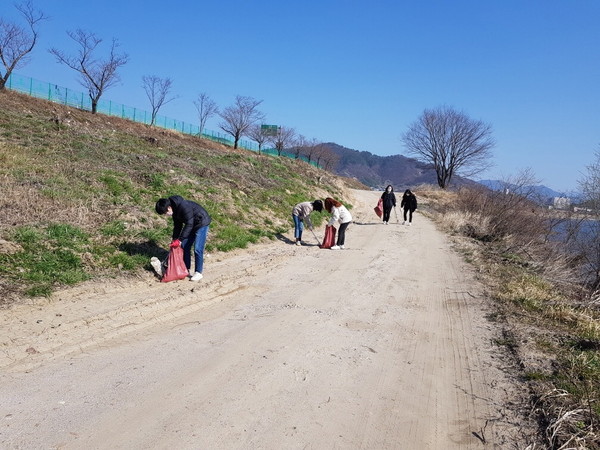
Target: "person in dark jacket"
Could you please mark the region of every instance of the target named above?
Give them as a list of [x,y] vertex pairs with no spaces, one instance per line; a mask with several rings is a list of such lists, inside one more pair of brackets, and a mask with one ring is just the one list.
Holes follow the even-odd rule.
[[[178,195],[167,198],[162,198],[157,201],[155,208],[157,213],[161,215],[165,214],[173,217],[174,226],[173,229],[171,247],[182,246],[184,253],[184,262],[190,274],[190,281],[199,281],[203,276],[203,255],[211,218],[207,211],[201,206],[193,201],[187,200]],[[194,268],[194,272],[191,271],[191,250],[194,246],[195,263]]]
[[408,214],[408,225],[411,226],[413,213],[417,208],[417,200],[415,195],[408,188],[404,193],[401,203],[400,207],[404,209],[404,220],[403,225],[406,224],[407,218]]
[[396,200],[392,185],[388,185],[385,190],[381,197],[383,204],[383,223],[388,225],[390,217],[391,209],[396,207]]

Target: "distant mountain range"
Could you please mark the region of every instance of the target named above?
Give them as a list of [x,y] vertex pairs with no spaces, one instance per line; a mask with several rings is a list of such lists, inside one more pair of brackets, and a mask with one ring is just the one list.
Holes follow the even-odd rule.
[[[334,169],[337,174],[348,177],[357,179],[364,184],[375,189],[382,189],[389,184],[393,185],[396,192],[422,184],[432,184],[437,185],[437,179],[435,171],[430,165],[420,162],[415,159],[400,155],[384,156],[375,155],[367,151],[360,151],[347,148],[334,143],[327,143],[326,146],[332,151],[339,156],[339,160]],[[453,181],[453,186],[474,183],[474,182],[457,176]]]
[[[430,184],[437,185],[437,179],[435,171],[432,166],[402,155],[382,156],[375,155],[367,151],[360,151],[347,148],[334,143],[327,143],[326,146],[338,156],[339,160],[334,169],[337,174],[356,179],[368,186],[375,189],[382,189],[389,184],[393,185],[395,190],[399,191],[422,184]],[[567,196],[575,200],[579,199],[580,194],[559,192],[548,187],[542,185],[522,187],[523,192],[531,193],[542,202],[547,202],[550,198]],[[473,185],[478,183],[494,190],[502,190],[507,187],[514,189],[517,187],[498,180],[483,180],[478,182],[460,177],[454,177],[451,182],[452,186]]]

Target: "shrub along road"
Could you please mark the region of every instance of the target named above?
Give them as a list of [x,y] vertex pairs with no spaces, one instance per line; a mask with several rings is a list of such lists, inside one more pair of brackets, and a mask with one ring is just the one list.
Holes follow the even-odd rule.
[[412,228],[398,224],[383,225],[373,213],[378,193],[353,190],[354,222],[347,231],[347,250],[320,250],[310,231],[305,236],[308,246],[291,245],[291,234],[275,242],[207,258],[203,282],[158,283],[151,275],[133,282],[97,281],[57,293],[49,300],[14,306],[3,312],[1,323],[0,386],[0,448],[378,448],[437,449],[524,448],[525,440],[516,409],[515,382],[511,377],[510,361],[493,342],[497,339],[495,326],[485,318],[490,311],[469,266],[452,249],[449,242],[426,217],[417,213]]

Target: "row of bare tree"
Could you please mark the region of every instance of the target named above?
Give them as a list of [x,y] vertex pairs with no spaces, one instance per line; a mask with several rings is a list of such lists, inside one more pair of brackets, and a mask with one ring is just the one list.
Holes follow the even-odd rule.
[[[321,166],[332,168],[336,161],[336,155],[326,145],[298,134],[293,128],[281,126],[274,133],[261,125],[266,116],[257,109],[262,102],[251,97],[237,96],[233,105],[220,110],[215,102],[205,93],[200,93],[194,103],[198,113],[200,135],[204,132],[207,121],[217,114],[221,119],[219,127],[233,138],[234,148],[238,148],[240,139],[246,136],[258,143],[260,152],[265,144],[272,144],[280,156],[284,150],[291,150],[297,159],[302,157]],[[72,55],[53,47],[48,51],[55,56],[58,62],[78,72],[81,85],[87,90],[92,106],[91,113],[96,113],[99,100],[108,89],[120,80],[118,70],[129,61],[127,53],[118,53],[119,43],[113,37],[107,57],[103,58],[96,57],[97,49],[102,40],[93,33],[78,29],[66,33],[77,45],[77,53]],[[36,10],[30,0],[15,6],[25,21],[25,27],[0,18],[0,59],[4,67],[4,72],[0,78],[0,90],[4,89],[11,73],[17,68],[25,64],[38,41],[40,23],[49,18],[41,11]],[[163,106],[176,98],[171,95],[172,80],[154,75],[142,76],[142,86],[151,104],[151,127],[155,124],[158,113]]]

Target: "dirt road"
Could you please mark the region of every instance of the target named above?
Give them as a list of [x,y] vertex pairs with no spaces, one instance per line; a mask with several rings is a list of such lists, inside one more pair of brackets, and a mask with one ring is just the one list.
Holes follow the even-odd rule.
[[429,220],[417,213],[412,227],[380,223],[372,211],[377,193],[353,190],[354,222],[347,231],[347,250],[320,250],[310,232],[304,237],[312,246],[294,247],[286,239],[206,260],[204,280],[198,284],[187,281],[163,284],[150,277],[127,285],[96,283],[62,292],[50,300],[2,311],[0,339],[0,448],[135,449],[454,449],[513,448],[517,431],[512,413],[503,406],[511,395],[502,355],[494,344],[494,325],[486,321],[486,303],[468,267]]

